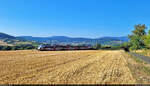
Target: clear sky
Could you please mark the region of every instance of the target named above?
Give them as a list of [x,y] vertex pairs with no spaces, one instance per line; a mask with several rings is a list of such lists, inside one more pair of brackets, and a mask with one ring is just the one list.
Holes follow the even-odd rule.
[[150,28],[150,0],[0,0],[0,32],[3,32],[11,35],[18,36],[26,35],[31,36],[60,36],[81,37],[88,37],[93,38],[105,36],[125,36],[129,34],[133,29],[134,25],[139,23],[146,24],[148,28],[149,26]]

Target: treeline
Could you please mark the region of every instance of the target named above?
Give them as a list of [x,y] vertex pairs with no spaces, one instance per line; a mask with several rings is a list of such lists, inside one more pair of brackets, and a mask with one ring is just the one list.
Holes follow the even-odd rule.
[[0,50],[26,50],[33,49],[37,49],[37,45],[25,44],[24,45],[20,45],[12,46],[0,46]]
[[97,44],[94,46],[98,48],[96,49],[109,49],[113,50],[118,49],[123,49],[127,51],[129,51],[141,49],[150,49],[150,31],[149,29],[147,34],[146,29],[148,28],[144,25],[146,24],[138,24],[134,26],[134,29],[130,35],[128,35],[128,36],[130,40],[129,42],[126,42],[118,46],[108,46],[110,47],[106,46],[100,46],[100,44]]
[[[119,46],[111,46],[110,49],[126,49],[124,50],[129,51],[141,49],[150,49],[150,31],[149,29],[147,34],[146,30],[147,28],[145,24],[138,24],[134,26],[134,29],[130,35],[128,35],[128,36],[130,40],[129,42],[124,43]],[[103,49],[107,49],[107,47],[102,48],[102,45],[101,48],[99,46],[99,49]]]
[[114,46],[112,45],[102,45],[98,43],[92,48],[99,50],[97,49],[109,50],[113,50],[124,49],[129,47],[127,42],[124,43],[119,45]]

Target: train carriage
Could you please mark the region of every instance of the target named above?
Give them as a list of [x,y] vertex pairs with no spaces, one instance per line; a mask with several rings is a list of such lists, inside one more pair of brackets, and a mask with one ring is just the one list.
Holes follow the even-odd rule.
[[67,45],[50,45],[46,44],[44,45],[40,45],[38,48],[38,50],[43,51],[54,51],[67,50],[85,50],[92,49],[92,46],[90,45],[77,46]]

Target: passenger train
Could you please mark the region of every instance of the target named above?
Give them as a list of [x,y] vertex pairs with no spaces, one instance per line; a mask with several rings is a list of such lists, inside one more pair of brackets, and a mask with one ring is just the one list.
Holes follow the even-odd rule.
[[43,51],[53,51],[66,50],[90,50],[94,48],[90,45],[74,46],[76,45],[72,46],[74,45],[55,45],[43,44],[45,45],[40,45],[38,48],[38,50]]

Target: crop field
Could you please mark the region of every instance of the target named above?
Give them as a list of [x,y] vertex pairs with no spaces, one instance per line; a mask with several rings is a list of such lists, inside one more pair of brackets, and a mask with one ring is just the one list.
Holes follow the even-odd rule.
[[103,84],[107,83],[108,84],[132,84],[137,83],[136,77],[134,77],[132,71],[129,67],[128,65],[131,58],[122,50],[111,51],[107,50],[101,50],[71,51],[43,51],[29,50],[25,50],[23,51],[0,51],[0,84]]

